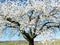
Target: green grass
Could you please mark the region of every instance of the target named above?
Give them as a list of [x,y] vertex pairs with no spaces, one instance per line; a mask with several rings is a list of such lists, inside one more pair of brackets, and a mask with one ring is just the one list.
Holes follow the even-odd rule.
[[[15,41],[17,42],[6,42],[0,43],[0,45],[28,45],[28,42],[19,42]],[[54,45],[55,42],[55,44],[56,45],[60,45],[60,40],[56,40],[53,44],[52,42],[50,45]],[[35,45],[44,45],[41,43],[39,43],[35,42]],[[50,41],[49,43],[47,45],[49,45]],[[45,45],[47,44],[44,44]]]
[[[24,44],[20,44],[10,43],[11,44],[4,43],[0,43],[0,45],[29,45],[25,43],[26,44],[22,43]],[[44,45],[42,44],[34,43],[36,44],[34,45]],[[60,43],[56,44],[54,45],[60,45]],[[52,45],[54,44],[49,44]]]
[[[25,43],[18,43],[20,44],[12,43],[8,43],[10,44],[4,43],[0,43],[0,45],[29,45]],[[35,43],[35,45],[44,45],[40,43],[41,44]],[[54,44],[57,45],[60,45],[60,43],[56,43],[58,44]],[[53,44],[49,44],[52,45],[53,45]]]

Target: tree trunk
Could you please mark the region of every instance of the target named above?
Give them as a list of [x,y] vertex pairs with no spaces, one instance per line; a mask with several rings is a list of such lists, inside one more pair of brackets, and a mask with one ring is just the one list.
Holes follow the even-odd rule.
[[30,39],[29,41],[29,45],[34,45],[34,39]]

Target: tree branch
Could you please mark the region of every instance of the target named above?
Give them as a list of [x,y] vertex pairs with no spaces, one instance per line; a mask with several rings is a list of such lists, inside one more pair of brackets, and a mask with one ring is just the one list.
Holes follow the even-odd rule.
[[55,23],[53,22],[47,22],[43,24],[40,29],[41,31],[43,28],[43,27],[50,23]]
[[46,23],[41,27],[39,34],[36,35],[39,36],[37,35],[41,34],[42,31],[41,31],[45,25],[46,27],[47,25],[47,29],[54,27],[60,28],[60,24],[58,25],[49,25],[49,26],[46,24],[51,23],[55,23],[53,22],[48,22]]
[[56,15],[58,11],[59,13],[59,9],[55,8],[48,14],[51,16],[55,15],[55,13]]
[[39,15],[38,14],[35,24],[34,32],[36,32],[37,24],[40,18],[39,19]]
[[28,33],[25,32],[25,30],[20,33],[22,33],[24,38],[28,41],[31,39]]
[[60,24],[58,25],[53,25],[47,26],[47,30],[48,29],[52,27],[55,27],[60,28]]
[[33,18],[31,18],[34,11],[35,10],[31,10],[31,15],[28,15],[29,19],[30,22],[32,19]]
[[19,22],[14,21],[13,22],[11,18],[7,18],[6,20],[10,22],[18,25],[19,26],[20,26]]
[[51,16],[57,19],[58,18],[54,15],[57,14],[59,11],[60,13],[60,9],[56,7],[51,11],[49,13],[49,18]]
[[30,30],[29,36],[32,38],[33,38],[33,33],[31,27]]

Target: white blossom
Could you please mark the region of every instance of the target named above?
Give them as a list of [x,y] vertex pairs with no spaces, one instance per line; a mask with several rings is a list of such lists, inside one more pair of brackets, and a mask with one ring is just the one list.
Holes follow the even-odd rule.
[[[20,29],[23,30],[25,28],[23,27],[29,26],[30,27],[34,27],[35,28],[36,23],[35,25],[36,21],[36,18],[38,14],[40,19],[39,20],[40,23],[44,22],[45,23],[44,21],[47,20],[50,22],[53,22],[51,21],[55,22],[60,22],[60,18],[58,18],[59,16],[56,18],[55,18],[49,14],[51,11],[51,15],[52,14],[51,10],[53,10],[55,7],[58,9],[60,8],[60,3],[55,3],[54,0],[51,0],[51,3],[49,4],[46,3],[46,0],[40,1],[42,2],[35,0],[27,0],[27,4],[24,8],[24,4],[22,3],[20,7],[18,4],[19,2],[18,1],[14,2],[10,1],[5,1],[4,3],[0,3],[1,7],[0,10],[1,8],[0,13],[1,11],[0,15],[1,19],[0,17],[0,27],[1,25],[0,30],[1,33],[1,30],[5,28],[6,27],[5,24],[10,23],[11,25],[15,25],[14,24],[6,20],[5,18],[11,18],[13,22],[14,21],[19,22],[21,25]],[[31,10],[35,10],[34,11],[31,17],[32,20],[30,22],[29,17],[27,12]],[[41,13],[36,14],[36,12],[43,12],[40,14]],[[54,8],[52,9],[50,8]],[[30,3],[31,3],[31,4],[30,5]],[[48,10],[50,11],[47,11]],[[60,12],[60,11],[59,10],[59,12]],[[34,17],[34,18],[33,19],[33,17]],[[58,20],[59,21],[57,21],[57,20]]]

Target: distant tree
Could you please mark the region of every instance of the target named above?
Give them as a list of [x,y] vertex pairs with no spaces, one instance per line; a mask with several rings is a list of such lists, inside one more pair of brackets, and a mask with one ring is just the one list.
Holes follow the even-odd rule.
[[15,28],[21,32],[23,36],[29,43],[29,45],[34,45],[34,38],[43,32],[46,31],[53,29],[54,30],[53,33],[55,31],[54,28],[59,28],[60,31],[60,13],[59,15],[60,11],[60,8],[59,10],[60,7],[59,8],[60,5],[59,1],[58,4],[56,1],[56,3],[52,0],[49,1],[43,0],[38,1],[40,0],[31,0],[23,1],[21,2],[17,0],[16,2],[10,1],[5,1],[4,3],[0,3],[0,33],[1,35],[3,31],[6,27]]

